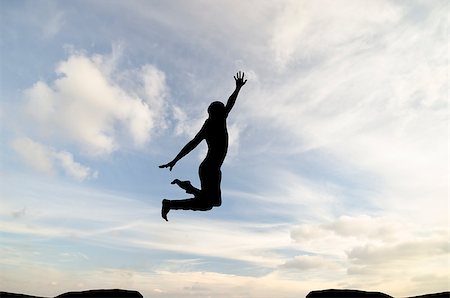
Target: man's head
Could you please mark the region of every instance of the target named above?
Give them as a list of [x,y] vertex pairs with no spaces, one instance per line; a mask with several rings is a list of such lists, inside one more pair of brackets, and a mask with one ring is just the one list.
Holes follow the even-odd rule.
[[219,101],[215,101],[211,103],[208,108],[208,111],[210,118],[224,118],[225,116],[225,107],[223,103]]

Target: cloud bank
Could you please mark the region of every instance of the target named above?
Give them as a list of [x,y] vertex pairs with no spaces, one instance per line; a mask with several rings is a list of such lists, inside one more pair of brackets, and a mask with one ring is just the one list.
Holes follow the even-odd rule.
[[[32,137],[19,138],[13,142],[13,147],[26,162],[45,173],[54,173],[52,163],[57,161],[69,175],[80,180],[96,176],[86,167],[82,166],[74,160],[74,155],[66,150],[51,152],[47,147],[67,147],[76,152],[90,158],[104,157],[118,150],[130,148],[143,148],[162,129],[166,128],[166,115],[169,92],[164,73],[153,65],[147,64],[137,69],[119,71],[117,64],[121,54],[87,56],[82,53],[73,53],[66,60],[59,62],[55,70],[57,77],[49,83],[40,80],[24,91],[26,101],[24,107],[28,124],[27,130]],[[33,137],[41,141],[32,141]]]

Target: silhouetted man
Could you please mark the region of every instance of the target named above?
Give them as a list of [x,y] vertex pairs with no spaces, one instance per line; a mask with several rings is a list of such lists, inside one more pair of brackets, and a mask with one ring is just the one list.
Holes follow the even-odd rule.
[[193,194],[193,198],[181,200],[162,200],[162,208],[161,213],[163,218],[167,221],[167,214],[172,209],[194,210],[199,211],[206,211],[221,205],[221,191],[220,187],[221,177],[221,168],[227,152],[228,144],[228,135],[226,121],[229,113],[234,105],[241,87],[248,81],[244,79],[244,73],[239,71],[234,77],[236,84],[236,88],[229,98],[226,105],[219,101],[212,102],[208,108],[208,112],[209,116],[196,136],[184,146],[176,157],[170,162],[159,167],[172,169],[178,161],[194,149],[202,140],[206,140],[208,148],[206,157],[199,167],[199,176],[201,184],[201,189],[197,189],[188,181],[181,181],[176,179],[170,184],[175,184],[186,191],[186,193]]

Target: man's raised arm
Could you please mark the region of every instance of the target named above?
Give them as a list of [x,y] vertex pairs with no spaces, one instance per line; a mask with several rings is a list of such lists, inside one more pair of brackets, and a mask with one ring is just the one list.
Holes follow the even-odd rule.
[[172,169],[178,161],[194,149],[204,138],[205,129],[206,123],[205,123],[201,129],[194,138],[185,145],[174,159],[170,162],[166,164],[158,166],[160,167],[158,168],[167,168],[167,166],[171,172]]
[[239,71],[234,78],[236,83],[236,87],[234,91],[229,98],[225,107],[225,112],[226,118],[228,115],[235,103],[239,92],[241,88],[247,81],[246,79],[244,82],[244,72]]

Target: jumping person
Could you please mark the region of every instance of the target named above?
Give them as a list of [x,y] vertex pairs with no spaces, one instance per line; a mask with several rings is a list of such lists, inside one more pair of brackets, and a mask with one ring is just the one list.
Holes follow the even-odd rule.
[[199,176],[201,184],[201,189],[193,187],[190,181],[181,181],[178,179],[173,180],[171,184],[175,184],[190,194],[194,195],[193,198],[181,200],[162,200],[162,206],[161,215],[168,222],[167,215],[171,209],[177,210],[181,209],[185,210],[206,211],[221,205],[221,191],[220,187],[221,179],[221,168],[227,152],[228,146],[228,135],[226,121],[229,113],[234,105],[241,87],[248,81],[244,79],[244,73],[239,71],[234,77],[236,85],[236,88],[229,98],[226,105],[219,101],[215,101],[210,104],[208,108],[208,112],[209,116],[196,136],[184,146],[175,158],[170,162],[158,167],[172,169],[178,161],[193,150],[202,140],[206,140],[208,149],[206,157],[199,166]]

